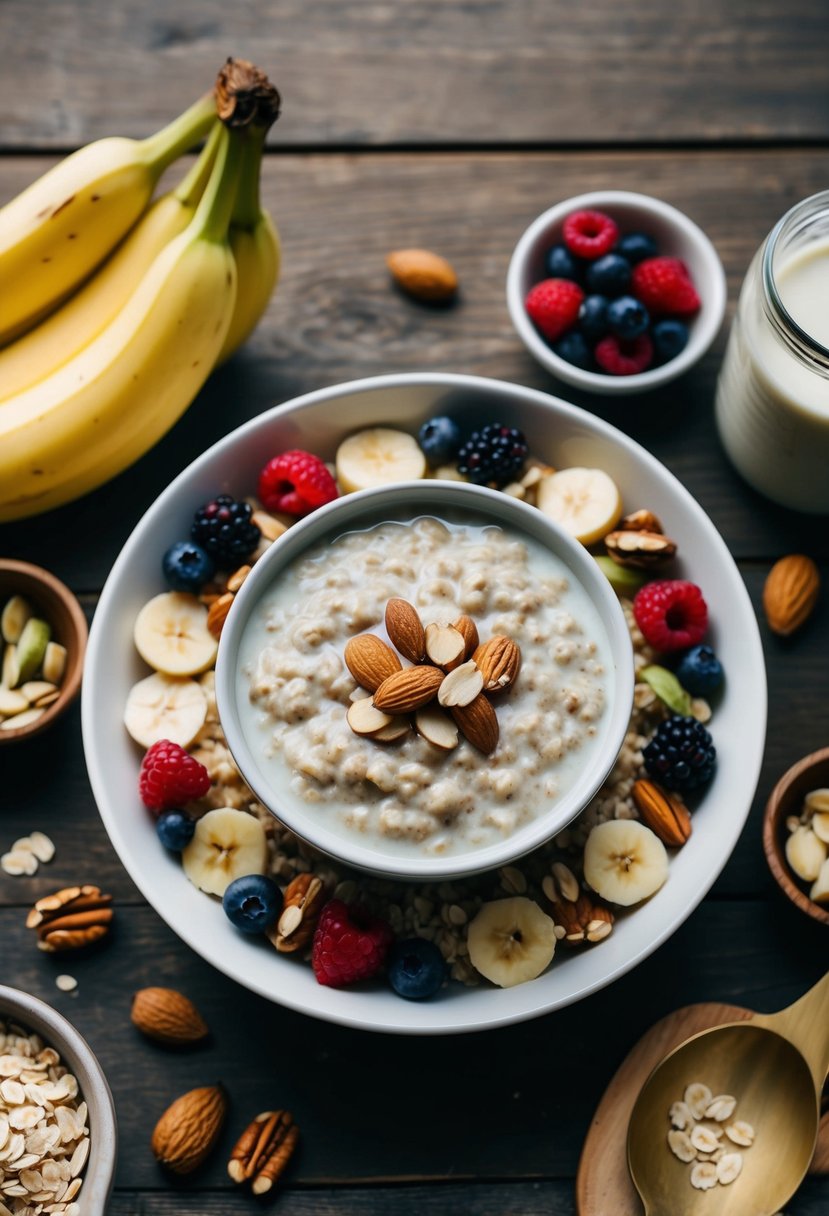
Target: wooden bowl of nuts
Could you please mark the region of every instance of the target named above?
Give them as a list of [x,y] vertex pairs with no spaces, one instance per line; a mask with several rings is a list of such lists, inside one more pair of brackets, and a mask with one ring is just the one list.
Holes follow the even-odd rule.
[[77,599],[63,583],[45,569],[25,562],[0,559],[0,636],[2,640],[2,668],[0,672],[0,745],[27,739],[47,728],[74,700],[80,689],[87,634],[86,618]]
[[829,925],[829,746],[805,757],[794,765],[781,777],[768,799],[763,824],[763,846],[771,873],[788,898],[802,911],[816,921]]

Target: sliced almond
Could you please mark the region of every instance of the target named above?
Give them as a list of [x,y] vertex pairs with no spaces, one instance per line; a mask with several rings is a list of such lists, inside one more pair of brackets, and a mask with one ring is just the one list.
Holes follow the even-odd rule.
[[34,704],[36,708],[45,708],[57,701],[61,695],[59,690],[55,690],[55,691],[40,697]]
[[508,637],[497,635],[475,649],[473,659],[483,673],[485,691],[499,691],[507,689],[514,683],[520,669],[521,653],[517,644]]
[[787,838],[785,845],[785,855],[789,865],[798,877],[807,882],[815,882],[823,864],[827,858],[827,844],[819,839],[810,827],[801,826]]
[[497,746],[499,737],[499,728],[496,713],[485,694],[481,693],[466,706],[456,706],[451,709],[452,716],[461,731],[469,742],[484,754],[491,754]]
[[462,662],[465,650],[465,640],[462,634],[452,626],[432,623],[427,626],[425,631],[426,643],[426,654],[433,664],[448,671]]
[[415,715],[415,726],[419,734],[430,743],[437,747],[447,751],[454,749],[459,743],[458,728],[451,718],[440,709],[433,705],[429,705],[418,710]]
[[27,698],[21,691],[0,687],[0,714],[7,715],[18,715],[29,708],[29,702]]
[[444,678],[443,672],[439,668],[428,666],[420,666],[407,668],[387,678],[376,691],[373,698],[374,705],[388,714],[402,714],[412,712],[434,698]]
[[811,827],[817,837],[825,843],[829,843],[829,811],[819,810],[813,813],[811,821]]
[[374,742],[387,743],[395,742],[406,735],[410,733],[411,727],[409,719],[404,716],[394,716],[388,725],[372,736]]
[[35,831],[30,834],[29,839],[31,850],[41,863],[47,863],[51,861],[55,854],[55,846],[51,839],[44,833],[39,831]]
[[402,669],[402,664],[392,649],[375,634],[363,634],[349,639],[344,652],[344,659],[349,671],[359,685],[371,692],[376,691],[385,679]]
[[464,638],[465,643],[464,660],[470,658],[479,644],[479,636],[477,626],[472,618],[467,615],[463,615],[452,623],[454,628],[460,632]]
[[385,626],[389,637],[393,645],[403,657],[414,663],[420,663],[425,656],[426,650],[425,631],[416,609],[407,601],[400,598],[393,598],[388,601],[385,612]]
[[27,682],[20,686],[18,691],[31,703],[37,702],[43,697],[57,691],[56,687],[53,683],[46,681],[35,680]]
[[353,732],[361,736],[373,737],[393,722],[392,716],[377,709],[368,697],[351,703],[346,715],[346,719]]
[[445,676],[438,690],[437,698],[440,705],[447,708],[468,706],[482,691],[484,686],[484,676],[472,659],[458,667]]
[[45,712],[43,708],[31,708],[24,711],[4,720],[0,725],[0,730],[12,730],[21,729],[32,724],[38,720],[42,715]]

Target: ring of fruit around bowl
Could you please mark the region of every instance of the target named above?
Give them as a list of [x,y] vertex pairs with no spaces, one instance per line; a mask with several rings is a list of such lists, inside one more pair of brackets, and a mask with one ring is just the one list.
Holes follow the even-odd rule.
[[559,357],[581,369],[616,376],[635,375],[676,358],[688,343],[690,319],[699,311],[701,302],[687,267],[679,259],[662,255],[652,237],[644,232],[622,233],[612,217],[595,210],[576,210],[564,219],[560,236],[546,251],[544,263],[546,277],[532,286],[525,299],[525,309],[536,327]]
[[[669,850],[682,847],[692,832],[692,817],[684,799],[712,780],[716,755],[706,723],[723,678],[722,666],[706,642],[707,608],[699,587],[671,574],[678,548],[653,512],[643,508],[626,513],[615,482],[601,469],[555,468],[531,456],[523,434],[497,422],[466,433],[453,417],[430,418],[416,437],[391,427],[374,427],[349,436],[339,446],[333,466],[308,452],[277,452],[263,468],[252,499],[240,502],[225,494],[196,509],[190,536],[173,542],[160,561],[169,589],[151,597],[135,622],[135,645],[153,672],[132,688],[125,711],[126,728],[145,750],[139,779],[140,797],[155,819],[160,842],[180,857],[189,881],[221,899],[231,921],[245,934],[263,933],[278,952],[309,960],[320,983],[340,987],[384,972],[393,990],[406,999],[430,998],[447,980],[508,986],[535,978],[550,965],[557,947],[586,948],[611,934],[616,916],[654,894],[669,877]],[[253,561],[299,517],[341,493],[423,476],[467,480],[496,487],[537,507],[589,548],[621,600],[631,633],[636,667],[635,699],[629,732],[613,774],[575,822],[522,862],[464,882],[398,885],[340,870],[308,849],[258,804],[232,762],[216,712],[212,668],[223,621]]]

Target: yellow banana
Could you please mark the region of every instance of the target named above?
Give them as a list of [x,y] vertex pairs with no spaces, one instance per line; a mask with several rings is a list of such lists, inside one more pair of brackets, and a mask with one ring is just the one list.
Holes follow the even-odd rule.
[[260,198],[260,176],[262,152],[267,129],[264,125],[248,128],[230,231],[230,242],[237,270],[238,286],[236,302],[230,326],[218,361],[222,363],[234,353],[252,333],[265,311],[278,279],[280,264],[280,245],[277,231],[268,213],[262,209]]
[[0,350],[0,404],[50,375],[91,342],[115,317],[130,297],[152,261],[171,240],[188,226],[207,182],[215,157],[221,127],[217,120],[201,155],[179,186],[153,203],[102,267],[66,302],[45,320],[16,341]]
[[211,94],[195,104],[171,124],[144,141],[115,137],[99,140],[70,155],[0,210],[0,344],[9,340],[66,297],[106,257],[144,211],[163,170],[203,136],[216,118],[214,100]]
[[90,491],[135,461],[173,425],[204,383],[222,347],[235,303],[236,271],[228,240],[228,227],[236,189],[242,140],[222,129],[215,164],[207,187],[189,227],[168,243],[158,255],[119,314],[91,343],[54,373],[0,406],[0,522],[36,514]]

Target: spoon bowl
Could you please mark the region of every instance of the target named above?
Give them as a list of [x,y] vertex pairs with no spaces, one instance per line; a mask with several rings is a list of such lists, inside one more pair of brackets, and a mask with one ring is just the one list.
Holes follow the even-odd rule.
[[[783,1012],[717,1027],[692,1037],[669,1054],[646,1080],[633,1109],[628,1130],[628,1165],[648,1216],[746,1216],[774,1216],[793,1195],[807,1170],[815,1149],[820,1119],[820,1094],[829,1066],[829,973],[805,997]],[[690,1186],[690,1166],[680,1161],[667,1147],[668,1111],[694,1081],[710,1086],[713,1094],[732,1094],[738,1102],[734,1118],[753,1124],[756,1140],[748,1150],[731,1143],[723,1132],[723,1147],[743,1154],[742,1172],[733,1183],[701,1191]]]

